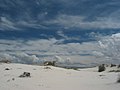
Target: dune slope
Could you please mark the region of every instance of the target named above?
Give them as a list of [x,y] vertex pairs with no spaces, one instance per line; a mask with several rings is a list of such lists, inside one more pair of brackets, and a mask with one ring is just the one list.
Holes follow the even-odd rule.
[[[0,90],[119,90],[120,86],[120,84],[115,82],[117,81],[117,78],[119,73],[111,72],[100,72],[102,73],[97,72],[97,68],[81,69],[77,70],[58,68],[59,67],[45,66],[44,66],[26,65],[22,64],[0,64]],[[30,73],[30,77],[18,77],[24,73],[24,72],[28,72]]]

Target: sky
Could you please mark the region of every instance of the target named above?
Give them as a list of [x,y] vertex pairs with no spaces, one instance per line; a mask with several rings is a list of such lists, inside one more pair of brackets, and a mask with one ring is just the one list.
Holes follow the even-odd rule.
[[98,41],[102,39],[101,38],[112,35],[120,32],[120,1],[118,0],[58,0],[60,1],[52,0],[0,0],[0,53],[1,59],[5,58],[10,59],[14,62],[28,63],[39,62],[43,60],[56,60],[56,59],[60,62],[75,64],[79,64],[77,63],[84,64],[89,63],[90,65],[93,64],[99,63],[104,61],[104,59],[100,57],[101,55],[102,54],[97,52],[100,50]]

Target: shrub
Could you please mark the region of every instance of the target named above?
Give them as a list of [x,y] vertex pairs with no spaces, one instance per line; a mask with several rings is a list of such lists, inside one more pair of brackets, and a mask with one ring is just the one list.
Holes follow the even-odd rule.
[[11,61],[9,60],[0,60],[0,63],[11,63]]
[[98,68],[98,72],[106,71],[104,70],[106,69],[104,64],[100,65]]
[[23,74],[18,77],[30,77],[30,73],[28,72],[24,72]]
[[44,69],[52,69],[49,67],[44,67]]
[[120,73],[118,76],[117,83],[120,83]]
[[44,61],[44,66],[50,66],[48,65],[52,66],[55,66],[56,61],[46,61],[45,63]]
[[120,70],[111,70],[108,72],[120,72]]
[[116,65],[115,64],[111,64],[110,67],[116,67]]
[[116,67],[120,68],[120,64]]
[[5,70],[11,70],[9,68],[5,68]]

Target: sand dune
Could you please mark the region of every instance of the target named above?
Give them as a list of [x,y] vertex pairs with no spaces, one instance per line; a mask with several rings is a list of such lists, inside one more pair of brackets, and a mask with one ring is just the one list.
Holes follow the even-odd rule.
[[[67,69],[50,66],[37,66],[33,65],[15,64],[7,64],[1,63],[0,66],[0,90],[119,90],[120,86],[120,83],[116,83],[118,76],[119,72],[108,72],[109,69],[106,70],[108,71],[102,72],[97,72],[97,68],[96,67],[94,68],[81,69],[77,70]],[[28,72],[30,73],[30,77],[18,77],[24,72]]]

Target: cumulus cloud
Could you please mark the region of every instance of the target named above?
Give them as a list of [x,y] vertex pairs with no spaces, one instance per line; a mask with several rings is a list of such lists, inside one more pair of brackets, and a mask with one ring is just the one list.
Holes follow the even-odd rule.
[[[60,44],[55,44],[60,41],[58,40],[57,40],[53,38],[53,39],[46,40],[46,39],[30,40],[26,41],[22,40],[24,41],[20,40],[0,40],[1,44],[0,42],[0,47],[3,47],[1,48],[0,49],[2,51],[8,51],[8,52],[13,50],[14,51],[25,51],[29,50],[27,51],[31,50],[32,52],[37,51],[42,54],[43,53],[45,54],[46,52],[46,54],[50,52],[50,54],[55,53],[64,54],[71,53],[71,54],[73,53],[80,54],[81,51],[86,50],[94,50],[94,49],[97,45],[96,46],[95,42],[88,42],[80,44],[81,43],[74,43]],[[89,46],[92,48],[87,47]]]
[[37,55],[29,55],[25,53],[19,53],[15,54],[15,56],[18,62],[22,63],[33,64],[33,63],[38,61],[39,59],[39,58],[35,56]]
[[[97,44],[96,42],[88,42],[80,44],[81,43],[76,43],[60,44],[55,44],[60,41],[58,40],[54,39],[45,40],[47,39],[30,40],[26,41],[18,40],[0,40],[0,47],[3,47],[1,48],[0,49],[1,52],[0,53],[2,57],[2,54],[8,54],[4,56],[9,58],[8,59],[15,61],[13,62],[30,63],[34,63],[35,61],[40,62],[38,61],[49,60],[56,60],[60,63],[73,63],[77,62],[80,63],[81,61],[88,60],[88,61],[92,59],[93,59],[92,52],[98,49]],[[88,56],[83,56],[86,55]]]
[[8,60],[12,61],[14,57],[6,53],[2,54],[0,54],[0,60]]
[[100,50],[99,48],[99,50],[94,52],[93,54],[98,57],[102,57],[104,60],[104,62],[112,63],[116,63],[116,64],[120,62],[120,58],[119,60],[120,56],[119,52],[120,54],[120,48],[119,50],[120,46],[120,33],[116,33],[118,34],[114,34],[110,36],[105,36],[100,38],[102,39],[99,41],[98,40]]
[[21,53],[23,52],[15,54],[11,54],[1,53],[0,56],[0,61],[4,60],[8,60],[15,63],[20,63],[29,64],[33,64],[39,62],[39,58],[37,57],[35,56],[37,55],[29,55],[26,53]]

